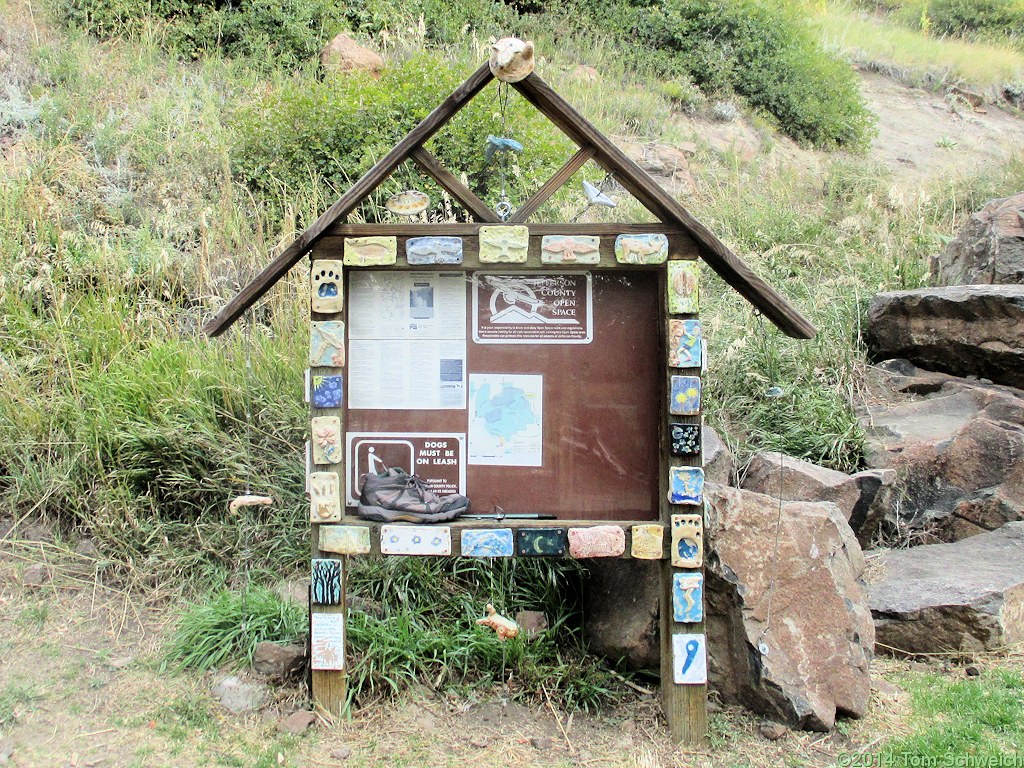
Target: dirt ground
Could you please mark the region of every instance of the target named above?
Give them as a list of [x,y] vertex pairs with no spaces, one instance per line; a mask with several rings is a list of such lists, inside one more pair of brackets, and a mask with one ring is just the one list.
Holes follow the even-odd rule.
[[[103,562],[44,541],[9,540],[0,543],[0,765],[42,768],[233,766],[461,766],[467,764],[533,766],[601,766],[639,768],[694,766],[833,765],[837,756],[899,731],[906,714],[906,697],[885,679],[904,665],[881,659],[871,715],[863,721],[846,721],[832,734],[789,732],[773,742],[760,733],[761,720],[738,709],[715,707],[712,716],[712,744],[706,752],[685,752],[670,745],[656,699],[638,693],[619,708],[596,715],[570,714],[554,709],[539,695],[535,704],[508,701],[499,685],[470,697],[446,695],[420,687],[397,701],[355,712],[351,719],[333,724],[321,720],[299,737],[278,732],[279,721],[306,703],[306,691],[294,685],[271,686],[270,702],[256,713],[234,716],[220,706],[209,691],[219,676],[161,671],[161,650],[172,625],[174,602],[150,590],[125,591],[102,583]],[[41,563],[48,570],[41,586],[25,584]]]

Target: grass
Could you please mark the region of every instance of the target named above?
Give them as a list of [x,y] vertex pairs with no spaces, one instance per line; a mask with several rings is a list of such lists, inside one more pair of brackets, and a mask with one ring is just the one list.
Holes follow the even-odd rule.
[[0,735],[10,729],[16,722],[30,707],[33,703],[42,697],[33,687],[22,685],[7,684],[0,691]]
[[963,82],[976,87],[999,89],[1005,84],[1024,81],[1024,52],[1008,44],[974,42],[962,39],[933,37],[905,26],[892,18],[854,9],[841,3],[825,5],[825,10],[813,17],[826,46],[843,52],[859,63],[884,67],[886,71],[917,84],[939,84]]

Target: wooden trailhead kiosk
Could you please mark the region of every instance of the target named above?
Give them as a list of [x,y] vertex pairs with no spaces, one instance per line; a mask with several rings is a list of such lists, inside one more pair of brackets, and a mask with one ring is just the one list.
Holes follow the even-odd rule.
[[[495,54],[395,146],[203,327],[208,336],[219,336],[305,255],[310,253],[311,315],[307,392],[312,406],[307,471],[312,537],[311,641],[313,699],[325,711],[338,715],[346,701],[345,570],[348,558],[362,555],[496,557],[633,557],[661,561],[661,699],[673,740],[698,745],[706,738],[707,653],[703,620],[703,558],[706,551],[701,446],[701,379],[706,353],[698,312],[700,259],[788,335],[812,339],[814,327],[532,70],[532,45],[508,37],[495,45]],[[579,146],[565,164],[515,210],[505,201],[492,209],[424,147],[425,142],[497,77],[498,87],[513,88]],[[509,513],[508,519],[463,519],[433,525],[370,522],[355,515],[359,475],[395,465],[418,475],[440,494],[468,495],[475,513]],[[466,223],[346,223],[346,218],[407,160],[414,163],[466,209]],[[543,203],[592,159],[652,213],[657,223],[554,223],[530,221]],[[421,204],[416,191],[389,200],[388,208],[401,214]],[[540,513],[548,519],[514,520],[515,513]]]

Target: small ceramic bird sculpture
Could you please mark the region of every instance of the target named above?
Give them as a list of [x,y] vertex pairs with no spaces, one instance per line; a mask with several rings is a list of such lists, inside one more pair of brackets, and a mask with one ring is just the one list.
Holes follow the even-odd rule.
[[525,42],[518,38],[512,37],[507,37],[499,40],[492,45],[492,50],[489,60],[489,67],[494,76],[504,82],[514,83],[523,79],[533,72],[535,64],[533,42]]
[[476,620],[476,624],[489,627],[495,631],[500,641],[518,636],[519,628],[515,622],[498,614],[492,604],[486,604],[486,611],[488,615],[484,618]]
[[588,199],[589,205],[595,205],[613,208],[617,205],[615,201],[607,195],[602,192],[599,188],[585,180],[582,183],[583,189]]

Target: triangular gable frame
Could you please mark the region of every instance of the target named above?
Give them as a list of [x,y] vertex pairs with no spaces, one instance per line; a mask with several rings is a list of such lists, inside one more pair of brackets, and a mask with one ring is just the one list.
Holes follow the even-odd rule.
[[[615,177],[620,184],[664,224],[675,224],[686,230],[696,242],[701,257],[707,264],[784,333],[794,338],[811,339],[816,333],[814,326],[688,211],[535,73],[511,86],[581,148],[504,223],[523,223],[590,158]],[[445,168],[423,145],[495,77],[486,62],[396,145],[218,312],[202,329],[211,338],[224,332],[310,251],[331,225],[349,214],[406,160],[412,160],[482,223],[503,223],[489,206]]]

